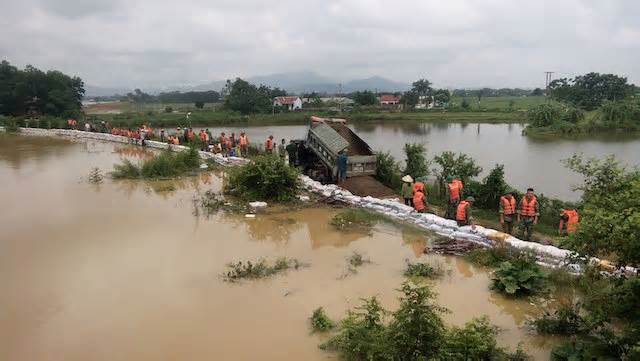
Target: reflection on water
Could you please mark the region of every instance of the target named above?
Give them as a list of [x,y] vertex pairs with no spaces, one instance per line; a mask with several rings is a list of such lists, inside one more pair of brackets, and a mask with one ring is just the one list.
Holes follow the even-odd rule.
[[[451,310],[445,321],[458,325],[486,313],[501,330],[499,344],[514,349],[520,341],[538,360],[547,360],[550,345],[528,334],[522,322],[538,310],[526,301],[499,297],[489,291],[490,274],[459,259],[421,253],[430,235],[388,225],[377,225],[370,234],[337,231],[327,223],[338,210],[322,207],[286,210],[275,207],[251,220],[237,215],[217,215],[207,218],[192,216],[193,200],[207,190],[220,190],[220,178],[215,175],[183,178],[172,182],[118,181],[107,180],[98,187],[77,180],[95,166],[106,171],[122,157],[109,144],[95,143],[88,148],[78,144],[39,143],[34,138],[21,138],[16,145],[37,150],[23,155],[19,163],[0,162],[0,195],[12,208],[0,218],[0,280],[0,360],[76,360],[111,359],[129,360],[188,359],[253,360],[258,354],[261,360],[322,360],[336,356],[317,349],[323,337],[309,334],[308,318],[314,309],[323,305],[331,317],[338,320],[363,297],[377,295],[387,309],[396,309],[406,261],[445,262],[450,274],[432,282],[441,304]],[[263,281],[227,284],[219,276],[230,261],[292,256],[312,266]],[[356,249],[373,262],[347,278],[337,279],[345,270],[345,259]],[[6,159],[13,150],[0,143],[0,159]],[[46,159],[37,149],[58,154]],[[31,168],[36,176],[23,176]],[[252,347],[243,347],[249,339]],[[52,148],[66,148],[60,153]]]

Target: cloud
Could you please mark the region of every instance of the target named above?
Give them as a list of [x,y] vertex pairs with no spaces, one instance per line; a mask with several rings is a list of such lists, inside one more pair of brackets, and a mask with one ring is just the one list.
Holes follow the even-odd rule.
[[640,83],[640,39],[640,3],[633,0],[607,1],[573,0],[557,1],[489,0],[481,2],[471,0],[423,1],[335,0],[322,1],[286,0],[271,2],[252,0],[184,0],[178,3],[164,0],[99,1],[69,0],[23,0],[4,4],[0,27],[12,30],[0,37],[0,54],[16,65],[32,64],[43,69],[53,68],[81,76],[89,84],[104,86],[155,87],[179,84],[194,84],[234,77],[309,70],[343,81],[354,78],[378,75],[401,81],[427,77],[439,86],[542,86],[544,81],[543,72],[550,69],[563,77],[590,71],[618,73]]

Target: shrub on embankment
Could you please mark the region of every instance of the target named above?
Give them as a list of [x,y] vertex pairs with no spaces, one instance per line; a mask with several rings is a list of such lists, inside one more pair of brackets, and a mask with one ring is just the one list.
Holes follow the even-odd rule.
[[580,109],[567,104],[555,105],[545,104],[530,108],[527,112],[527,119],[529,124],[523,133],[527,135],[537,135],[554,134],[571,135],[613,131],[640,131],[640,102],[636,99],[626,99],[613,101],[604,101],[600,107],[594,111],[586,113]]
[[252,158],[250,162],[244,165],[236,167],[232,167],[228,169],[223,188],[224,192],[235,197],[252,201],[274,201],[285,202],[294,200],[300,187],[298,178],[299,174],[298,170],[285,164],[280,158],[274,155],[263,155]]
[[122,163],[114,165],[114,169],[111,175],[114,179],[137,178],[155,179],[175,177],[184,174],[198,170],[200,165],[200,158],[198,152],[195,148],[189,148],[191,149],[176,153],[167,150],[155,155],[151,158],[145,160],[140,164],[136,164],[125,158]]

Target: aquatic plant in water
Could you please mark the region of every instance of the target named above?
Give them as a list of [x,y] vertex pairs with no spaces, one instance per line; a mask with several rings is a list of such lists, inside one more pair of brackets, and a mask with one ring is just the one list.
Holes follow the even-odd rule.
[[514,296],[531,295],[545,290],[547,285],[547,276],[535,262],[531,257],[520,256],[509,261],[502,262],[494,273],[492,280],[492,288],[503,293]]
[[306,265],[297,260],[284,257],[280,257],[273,264],[269,264],[264,258],[254,262],[250,261],[241,261],[229,263],[227,266],[228,270],[222,274],[224,280],[232,282],[242,279],[256,279],[268,277],[287,270],[292,269],[298,270],[300,268],[306,266]]
[[315,310],[310,318],[312,331],[315,332],[324,332],[329,330],[335,327],[335,323],[327,316],[323,308],[324,307],[320,307]]
[[93,167],[88,176],[88,182],[92,184],[101,184],[103,181],[103,177],[102,173],[99,168],[95,167]]
[[424,263],[412,263],[408,262],[404,275],[408,277],[415,277],[434,278],[442,276],[445,272],[441,264],[434,266]]

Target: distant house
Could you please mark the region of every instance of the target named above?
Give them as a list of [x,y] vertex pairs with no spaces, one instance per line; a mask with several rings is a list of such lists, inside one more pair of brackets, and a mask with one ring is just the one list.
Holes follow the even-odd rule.
[[392,95],[386,94],[388,95],[383,95],[379,96],[379,103],[382,105],[396,105],[400,103],[400,99],[401,97],[396,95]]
[[296,96],[278,96],[280,97],[275,97],[273,103],[274,106],[284,106],[290,111],[302,109],[302,105],[303,105],[301,98]]

